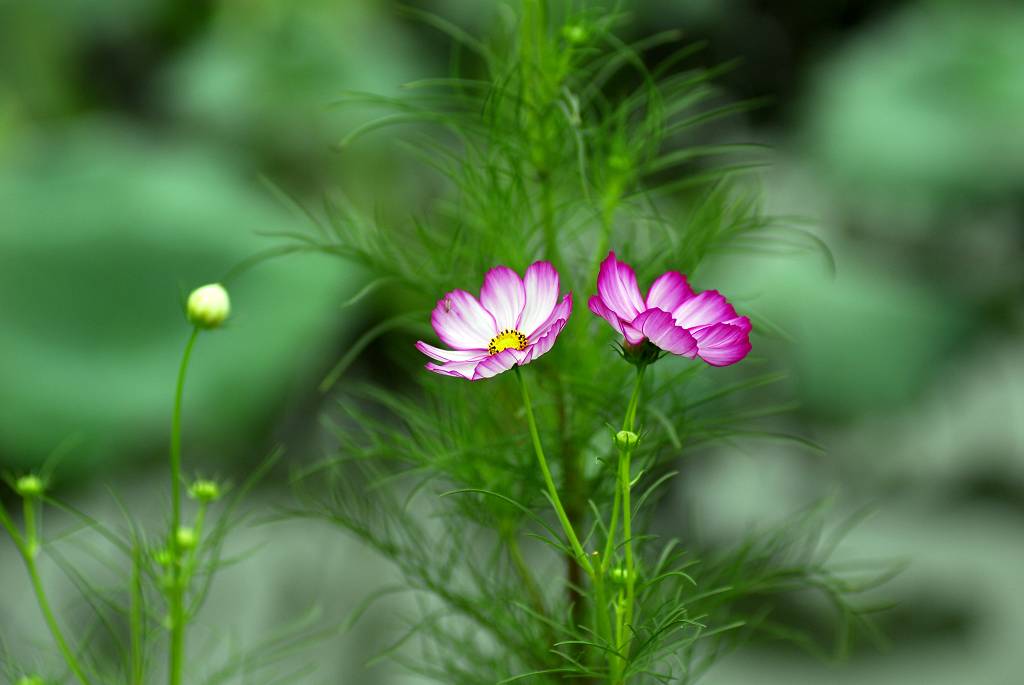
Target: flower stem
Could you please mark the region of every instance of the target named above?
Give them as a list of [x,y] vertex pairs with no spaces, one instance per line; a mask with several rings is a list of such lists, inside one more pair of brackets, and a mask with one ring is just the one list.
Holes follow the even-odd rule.
[[181,685],[184,657],[185,612],[184,607],[185,578],[183,574],[181,552],[176,535],[181,521],[181,416],[185,379],[192,351],[201,329],[196,325],[188,339],[179,368],[172,419],[170,453],[172,513],[169,540],[169,546],[171,554],[171,586],[169,592],[171,639],[169,653],[169,685]]
[[560,499],[543,450],[528,390],[518,366],[515,366],[515,374],[520,387],[532,440],[534,448],[551,501],[574,554],[578,562],[589,575],[593,576],[594,570],[570,522]]
[[35,497],[24,497],[25,530],[24,537],[18,530],[5,509],[0,503],[0,522],[7,531],[22,557],[31,581],[38,605],[51,634],[68,667],[82,685],[91,685],[89,680],[63,635],[49,602],[39,573],[36,558],[41,545],[36,520],[36,507],[37,501]]
[[[625,561],[625,605],[617,616],[616,637],[617,635],[619,651],[628,658],[628,639],[624,638],[626,630],[632,623],[635,600],[635,579],[636,575],[632,541],[631,470],[632,446],[620,450],[618,475],[619,497],[621,499]],[[633,432],[635,427],[635,422],[644,373],[646,367],[642,365],[638,367],[636,380],[623,424],[623,430]]]
[[[564,509],[545,457],[527,387],[519,367],[515,366],[514,372],[521,391],[534,449],[541,469],[550,499],[577,561],[593,582],[595,593],[595,612],[598,624],[598,634],[604,636],[608,641],[609,645],[613,644],[612,631],[608,614],[603,578],[598,570],[594,567],[582,546]],[[608,656],[609,664],[613,663],[615,656],[609,652]]]

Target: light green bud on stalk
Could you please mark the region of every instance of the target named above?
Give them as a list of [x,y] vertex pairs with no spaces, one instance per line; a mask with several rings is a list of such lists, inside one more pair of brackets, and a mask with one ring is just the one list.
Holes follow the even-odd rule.
[[29,474],[18,478],[15,483],[15,490],[22,498],[33,498],[41,496],[45,490],[45,485],[41,478],[33,474]]
[[166,567],[171,565],[173,561],[173,558],[170,551],[166,549],[160,549],[154,553],[154,558],[157,563],[158,564]]
[[609,571],[609,576],[612,582],[619,585],[625,585],[629,576],[627,570],[620,566],[614,568]]
[[213,329],[218,327],[230,316],[230,300],[226,289],[218,283],[203,286],[194,290],[189,296],[187,303],[187,318],[193,324],[204,329]]
[[199,479],[192,483],[188,491],[189,496],[193,499],[201,502],[208,503],[217,501],[221,496],[221,490],[217,483],[209,480]]
[[608,164],[609,168],[617,172],[624,173],[630,171],[632,167],[632,160],[627,156],[619,154],[614,154],[608,158]]
[[639,442],[639,437],[635,432],[624,430],[622,430],[615,434],[615,441],[616,447],[622,450],[633,450]]
[[577,24],[563,26],[562,31],[561,31],[564,38],[571,44],[582,44],[588,39],[588,31],[584,26]]
[[16,685],[45,685],[45,681],[41,677],[33,675],[34,676],[23,676],[16,681]]
[[177,529],[175,537],[178,548],[182,550],[192,550],[196,545],[197,541],[195,532],[192,528],[183,526]]

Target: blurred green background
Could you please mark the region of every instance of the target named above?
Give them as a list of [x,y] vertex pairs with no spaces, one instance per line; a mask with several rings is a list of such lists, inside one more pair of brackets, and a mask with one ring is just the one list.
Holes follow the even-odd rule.
[[[680,27],[689,40],[710,40],[699,60],[708,65],[741,59],[720,81],[736,99],[770,95],[774,102],[707,130],[715,139],[766,142],[776,149],[774,165],[760,176],[770,212],[807,217],[835,254],[835,274],[818,258],[736,259],[723,267],[739,301],[776,322],[793,342],[754,341],[793,372],[782,399],[800,400],[786,426],[828,447],[825,455],[804,453],[788,445],[706,449],[687,458],[678,493],[663,505],[666,522],[682,519],[723,544],[831,494],[840,513],[870,506],[876,513],[855,529],[841,552],[852,559],[902,559],[911,566],[882,592],[897,607],[879,619],[893,646],[858,650],[844,664],[823,663],[782,644],[755,644],[722,663],[705,681],[714,685],[827,683],[1016,685],[1024,664],[1024,361],[1024,4],[1010,2],[874,1],[638,0],[627,38]],[[403,17],[389,1],[332,0],[181,3],[164,0],[0,0],[0,469],[19,474],[66,446],[55,473],[58,495],[89,511],[117,516],[107,485],[159,521],[173,378],[187,331],[180,308],[185,291],[221,277],[239,260],[275,244],[270,234],[302,229],[306,219],[271,192],[263,176],[305,200],[339,189],[369,210],[399,211],[430,191],[389,136],[375,136],[339,152],[332,147],[355,121],[329,104],[345,89],[396,92],[403,82],[446,72],[450,48],[443,34]],[[321,379],[362,330],[388,315],[385,305],[342,308],[366,278],[340,260],[303,255],[261,264],[231,283],[236,314],[227,330],[201,339],[187,391],[185,447],[189,469],[238,479],[280,441],[297,453],[314,446]],[[226,570],[203,621],[209,631],[246,640],[317,602],[328,612],[341,613],[393,576],[382,562],[336,532],[293,522],[244,531],[238,546],[268,543],[254,561]],[[419,683],[387,663],[363,670],[368,655],[397,637],[403,605],[397,600],[318,652],[318,682]],[[18,559],[6,540],[0,547],[0,620],[13,653],[45,656],[47,644]],[[480,32],[491,15],[474,1],[413,2]],[[268,503],[288,496],[286,487],[261,490]]]

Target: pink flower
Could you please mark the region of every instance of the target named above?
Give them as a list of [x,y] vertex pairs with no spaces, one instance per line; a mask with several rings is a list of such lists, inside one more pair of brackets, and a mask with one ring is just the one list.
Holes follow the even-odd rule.
[[628,347],[639,346],[646,340],[666,352],[691,358],[697,357],[714,366],[726,366],[740,361],[750,351],[749,334],[752,327],[748,318],[739,316],[726,299],[716,290],[695,293],[688,284],[685,276],[675,271],[665,272],[653,282],[645,298],[640,294],[635,273],[629,265],[617,260],[611,251],[601,266],[598,278],[598,295],[591,297],[588,303],[590,309],[623,335]]
[[441,349],[420,341],[416,343],[417,349],[442,364],[428,363],[425,368],[436,373],[474,380],[491,377],[516,366],[527,364],[550,350],[569,317],[572,309],[571,292],[559,300],[559,274],[549,262],[537,262],[528,267],[523,278],[507,267],[497,266],[486,273],[479,301],[467,291],[453,290],[440,300],[432,313],[431,322],[439,338],[454,350]]

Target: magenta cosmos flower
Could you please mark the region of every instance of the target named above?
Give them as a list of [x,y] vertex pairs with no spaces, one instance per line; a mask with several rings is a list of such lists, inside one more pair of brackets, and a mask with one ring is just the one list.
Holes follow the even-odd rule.
[[441,341],[453,349],[441,349],[420,341],[415,344],[420,351],[440,363],[428,363],[425,368],[436,373],[474,380],[491,377],[515,366],[527,364],[550,350],[569,317],[572,309],[571,292],[559,300],[560,276],[549,262],[536,262],[527,269],[523,278],[510,268],[502,266],[495,267],[486,274],[479,301],[465,290],[453,290],[440,300],[432,313],[431,323]]
[[662,350],[678,355],[693,358],[697,357],[714,366],[725,366],[738,362],[750,352],[749,333],[752,325],[747,317],[739,316],[726,299],[716,289],[695,293],[688,284],[685,276],[675,271],[665,272],[653,282],[645,298],[641,295],[634,270],[628,264],[618,261],[611,251],[601,266],[598,278],[598,295],[591,297],[588,303],[590,309],[623,335],[628,346],[639,346],[646,340]]

